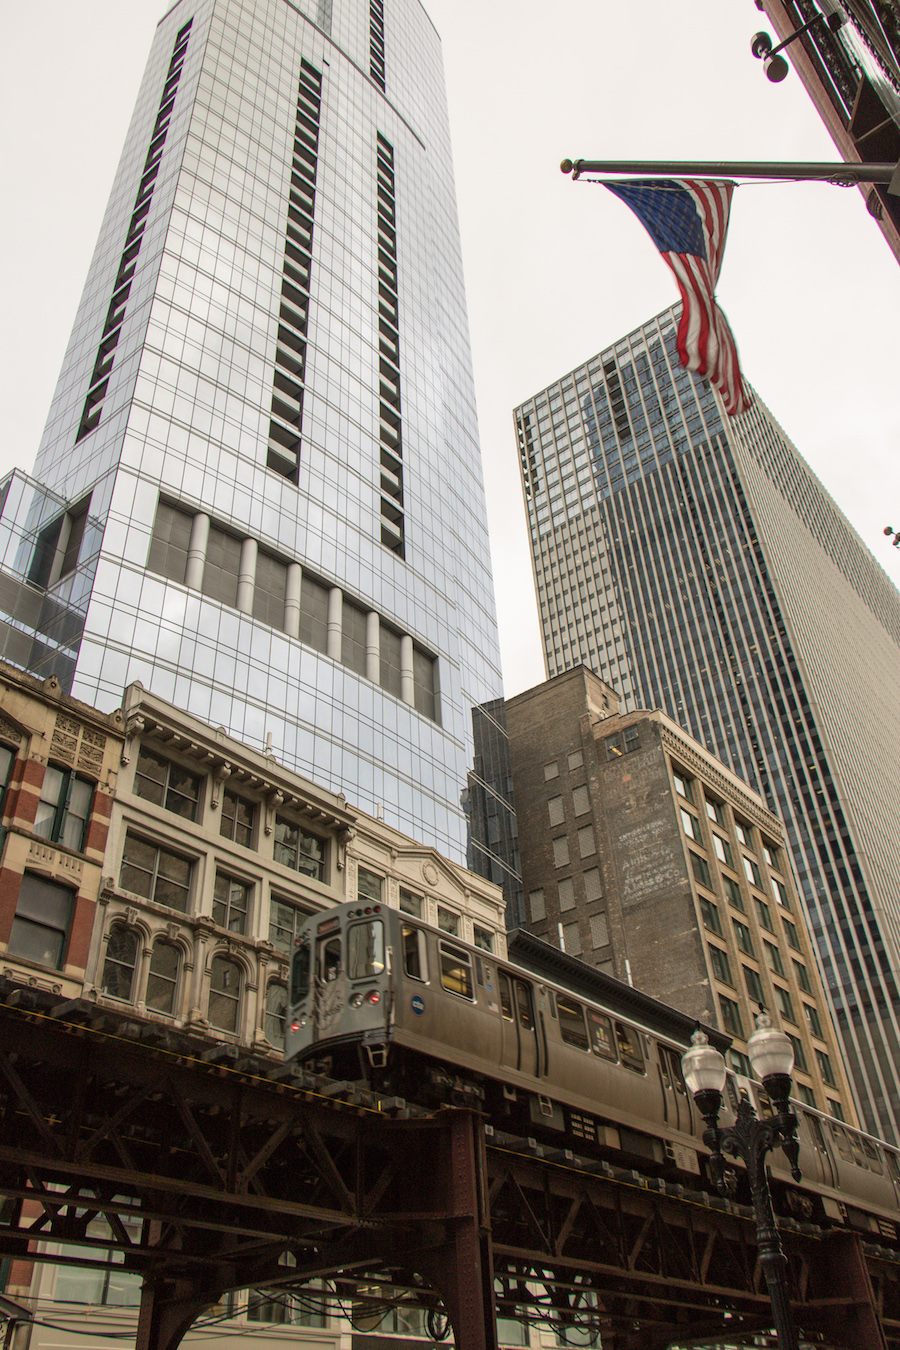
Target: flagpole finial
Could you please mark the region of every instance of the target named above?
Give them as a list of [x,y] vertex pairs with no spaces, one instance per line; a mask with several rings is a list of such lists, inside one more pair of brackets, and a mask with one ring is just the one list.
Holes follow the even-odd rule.
[[574,166],[572,161],[567,158],[562,161],[560,165],[561,173],[568,174],[572,172]]

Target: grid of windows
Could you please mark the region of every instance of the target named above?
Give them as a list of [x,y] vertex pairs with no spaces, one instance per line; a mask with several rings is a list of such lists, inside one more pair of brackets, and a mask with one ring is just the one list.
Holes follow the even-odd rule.
[[[197,588],[212,600],[247,613],[311,647],[338,660],[364,678],[375,678],[386,691],[410,704],[432,721],[440,721],[438,666],[437,660],[414,640],[399,633],[375,611],[362,607],[339,588],[327,585],[295,563],[259,548],[256,541],[221,528],[202,513],[194,515],[160,498],[148,553],[147,568],[179,584]],[[295,571],[299,598],[288,604],[291,568]],[[337,619],[329,608],[332,595],[340,601]],[[369,651],[378,653],[370,666]]]
[[325,867],[325,841],[286,817],[276,815],[274,834],[275,838],[274,849],[275,861],[320,881],[324,881]]
[[252,847],[255,807],[252,802],[231,791],[226,790],[223,794],[220,821],[220,832],[222,836],[246,847]]
[[116,349],[120,339],[128,300],[161,163],[163,150],[170,124],[177,90],[183,68],[192,22],[192,18],[177,34],[162,93],[147,155],[145,161],[119,266],[76,437],[78,442],[96,428],[100,421],[103,401],[107,392]]
[[[377,179],[378,296],[380,453],[381,469],[381,542],[401,558],[405,557],[405,529],[403,473],[403,439],[401,409],[399,319],[394,151],[392,146],[379,131],[376,144]],[[373,19],[380,33],[380,84],[384,88],[383,14],[380,0],[370,0]]]

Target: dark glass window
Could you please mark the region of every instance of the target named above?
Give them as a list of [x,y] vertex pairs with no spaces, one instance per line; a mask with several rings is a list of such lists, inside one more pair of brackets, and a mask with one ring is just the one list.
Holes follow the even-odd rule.
[[147,566],[149,570],[181,584],[185,582],[186,568],[193,521],[193,516],[161,501],[158,506],[148,558]]
[[398,633],[381,623],[380,628],[380,682],[382,687],[397,698],[401,698],[401,639]]
[[712,968],[717,979],[729,984],[733,984],[728,958],[726,953],[717,947],[710,945],[709,949]]
[[359,674],[366,676],[366,646],[367,618],[366,613],[350,602],[345,597],[343,601],[342,618],[342,642],[341,657],[342,663]]
[[265,1035],[270,1044],[282,1050],[284,1045],[287,1007],[287,989],[281,982],[270,981],[266,988],[265,1027]]
[[636,1072],[644,1073],[644,1058],[638,1031],[616,1020],[615,1026],[616,1038],[621,1063]]
[[705,801],[707,815],[718,825],[724,826],[724,818],[722,806],[716,801],[706,798]]
[[803,964],[794,960],[793,965],[799,986],[803,991],[812,994],[813,990],[809,974],[807,967]]
[[293,951],[300,926],[306,917],[305,912],[294,905],[273,896],[270,901],[269,940],[276,950],[288,955]]
[[157,940],[153,945],[147,986],[146,1009],[166,1015],[174,1015],[176,1008],[176,998],[180,960],[178,948],[164,940]]
[[232,607],[236,604],[242,544],[240,540],[215,527],[210,526],[202,582],[202,592],[213,599]]
[[799,939],[798,930],[792,922],[786,919],[782,920],[788,944],[795,950],[801,951],[801,947]]
[[208,1013],[209,1025],[225,1032],[237,1032],[239,1025],[242,990],[242,971],[239,964],[227,957],[217,956],[212,960]]
[[233,932],[246,933],[251,886],[233,877],[217,872],[214,885],[213,914],[214,923]]
[[120,879],[122,888],[148,899],[184,913],[188,910],[192,864],[189,859],[137,837],[129,831],[126,835]]
[[748,995],[751,1000],[761,1005],[764,1003],[764,995],[762,983],[759,974],[751,968],[743,966],[743,973]]
[[138,956],[138,943],[136,933],[121,924],[114,924],[110,927],[107,943],[107,952],[102,975],[101,985],[103,993],[112,997],[128,1001],[132,1000],[135,970]]
[[36,813],[34,832],[50,840],[78,851],[83,850],[95,785],[70,772],[48,765],[45,770],[40,799]]
[[324,879],[324,863],[325,841],[305,830],[293,822],[281,816],[276,816],[274,854],[275,861],[320,881]]
[[692,869],[696,880],[707,888],[712,889],[711,876],[709,866],[705,859],[692,851],[690,851],[690,857]]
[[757,897],[754,897],[754,902],[759,922],[767,930],[774,933],[775,931],[769,906],[766,902]]
[[816,1008],[804,1002],[803,1005],[804,1013],[811,1033],[816,1037],[823,1038],[823,1033],[821,1023],[818,1012]]
[[792,1022],[796,1022],[796,1018],[791,998],[789,992],[778,984],[774,986],[775,1001],[782,1015]]
[[405,973],[411,978],[422,981],[427,980],[427,962],[425,936],[421,929],[409,924],[402,924],[402,936],[404,967]]
[[723,885],[726,896],[732,905],[742,911],[744,911],[745,907],[739,884],[733,879],[723,874]]
[[739,921],[732,920],[736,941],[738,946],[745,954],[755,956],[753,945],[751,932],[747,926]]
[[769,942],[763,942],[767,964],[772,971],[783,976],[785,972],[784,971],[783,961],[779,949]]
[[142,748],[140,752],[134,780],[134,794],[193,822],[198,819],[202,778],[159,755]]
[[723,1027],[731,1034],[743,1038],[743,1031],[738,1004],[732,1000],[719,993],[718,997],[721,1010]]
[[360,900],[367,900],[379,903],[382,899],[383,877],[361,866],[358,869],[357,893]]
[[590,1046],[585,1024],[584,1011],[580,1004],[569,998],[560,994],[557,998],[557,1005],[561,1037],[564,1042],[577,1048],[587,1051]]
[[413,656],[414,704],[417,711],[433,720],[436,720],[435,676],[435,663],[432,657],[414,648]]
[[287,581],[287,565],[271,555],[260,550],[257,556],[253,601],[253,617],[277,629],[283,629]]
[[442,940],[439,945],[441,972],[441,984],[444,989],[466,999],[472,999],[474,989],[470,956],[467,952]]
[[366,979],[381,973],[385,969],[384,956],[384,937],[383,924],[378,920],[350,925],[347,937],[347,968],[348,978],[352,980]]
[[701,915],[705,926],[718,935],[722,936],[722,928],[718,908],[711,900],[701,894],[698,898]]
[[255,807],[253,803],[232,792],[227,791],[223,793],[220,824],[220,835],[246,847],[252,847]]
[[301,588],[299,637],[301,642],[321,652],[325,652],[327,648],[327,634],[328,588],[303,573]]
[[7,950],[9,954],[19,956],[56,969],[61,969],[68,936],[75,892],[25,872],[22,879]]

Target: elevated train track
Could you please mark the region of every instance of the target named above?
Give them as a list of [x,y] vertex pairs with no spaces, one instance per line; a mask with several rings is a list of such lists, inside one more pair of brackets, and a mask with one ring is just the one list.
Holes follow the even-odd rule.
[[[648,1350],[719,1335],[736,1340],[771,1324],[750,1212],[737,1204],[636,1171],[497,1133],[474,1110],[450,1108],[431,1114],[249,1057],[241,1061],[221,1047],[78,1002],[61,1005],[48,995],[0,981],[0,1246],[0,1256],[63,1263],[67,1244],[78,1245],[77,1264],[123,1268],[143,1277],[137,1350],[174,1350],[193,1321],[230,1289],[292,1287],[325,1276],[348,1295],[383,1284],[411,1289],[424,1305],[447,1309],[458,1350],[496,1350],[495,1314],[593,1326],[608,1350]],[[837,1350],[900,1350],[900,1251],[855,1234],[785,1220],[782,1230],[798,1322],[811,1342]],[[88,1223],[104,1214],[114,1237],[96,1242],[97,1257],[85,1256]],[[141,1219],[138,1232],[121,1221],[123,1214]],[[290,1271],[279,1263],[286,1252],[297,1261]]]

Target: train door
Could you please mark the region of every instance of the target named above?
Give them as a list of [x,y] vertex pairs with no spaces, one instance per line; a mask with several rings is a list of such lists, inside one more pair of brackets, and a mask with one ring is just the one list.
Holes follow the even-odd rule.
[[665,1121],[673,1128],[689,1134],[692,1130],[691,1108],[681,1069],[681,1060],[677,1052],[671,1048],[658,1042],[658,1069],[663,1091],[663,1107]]
[[797,1111],[798,1119],[801,1123],[801,1136],[803,1125],[806,1126],[813,1148],[813,1153],[818,1170],[817,1180],[828,1187],[835,1187],[839,1184],[837,1168],[821,1122],[815,1115],[802,1111]]
[[339,1020],[345,1003],[346,983],[342,959],[342,938],[339,930],[319,934],[317,938],[314,967],[315,990],[313,1004],[313,1016],[316,1040],[329,1036]]
[[532,1076],[537,1076],[539,1063],[536,1019],[532,986],[528,982],[499,971],[498,976],[502,1018],[501,1064]]

